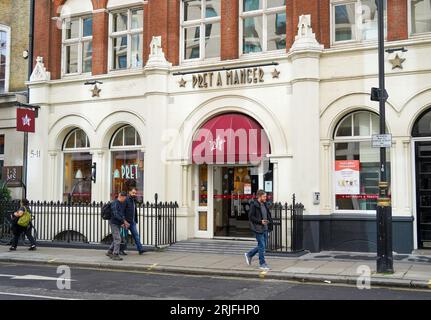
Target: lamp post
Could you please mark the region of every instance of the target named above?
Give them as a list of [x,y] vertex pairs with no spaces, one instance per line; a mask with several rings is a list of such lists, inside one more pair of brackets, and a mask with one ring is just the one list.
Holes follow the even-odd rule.
[[[389,196],[389,184],[387,174],[386,151],[386,147],[380,146],[380,170],[379,193],[376,216],[377,224],[377,273],[393,273],[392,234],[392,213],[391,200]],[[388,97],[385,87],[385,73],[384,24],[384,0],[376,0],[378,15],[378,50],[379,72],[379,88],[373,88],[372,93],[372,100],[379,101],[380,127],[380,135],[386,135],[385,105]]]

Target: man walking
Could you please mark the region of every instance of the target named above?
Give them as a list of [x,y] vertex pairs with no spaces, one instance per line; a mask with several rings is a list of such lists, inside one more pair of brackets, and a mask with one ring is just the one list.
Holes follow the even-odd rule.
[[127,194],[126,192],[121,192],[118,196],[117,200],[111,203],[111,208],[112,216],[110,222],[112,233],[113,242],[112,242],[111,246],[106,255],[113,260],[119,261],[123,260],[119,255],[120,248],[121,242],[121,236],[120,232],[122,227],[128,229],[130,225],[125,217],[125,213]]
[[[126,202],[126,212],[125,217],[127,221],[130,225],[129,229],[136,245],[139,253],[141,256],[144,252],[144,250],[140,240],[140,236],[137,227],[137,208],[136,203],[137,191],[135,187],[132,187],[129,192]],[[122,254],[125,254],[124,250]]]
[[251,229],[256,237],[257,243],[257,247],[253,249],[249,252],[245,254],[246,264],[251,265],[252,258],[259,252],[259,257],[260,269],[264,271],[269,271],[270,269],[266,263],[265,258],[265,250],[267,245],[268,237],[269,232],[271,232],[273,228],[273,222],[270,211],[266,202],[267,198],[266,193],[262,190],[258,190],[256,194],[257,199],[253,201],[250,207],[249,216],[249,220]]

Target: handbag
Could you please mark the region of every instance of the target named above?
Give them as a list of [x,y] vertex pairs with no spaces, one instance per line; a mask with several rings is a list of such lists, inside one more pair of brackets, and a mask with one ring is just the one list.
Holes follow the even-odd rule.
[[23,215],[19,218],[17,224],[21,227],[27,228],[29,225],[31,221],[31,216],[28,210],[26,208],[25,211]]

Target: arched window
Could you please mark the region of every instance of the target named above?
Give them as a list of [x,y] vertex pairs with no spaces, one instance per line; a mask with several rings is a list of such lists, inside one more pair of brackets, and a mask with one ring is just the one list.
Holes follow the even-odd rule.
[[415,137],[430,137],[431,135],[431,109],[429,110],[428,110],[419,117],[414,126],[412,132],[412,136]]
[[92,155],[90,152],[90,143],[87,134],[82,129],[76,128],[67,135],[63,145],[64,163],[64,192],[63,196],[65,201],[69,199],[76,202],[91,202],[91,190],[92,184],[91,180],[92,168]]
[[[334,149],[335,153],[334,166],[335,170],[334,174],[335,208],[338,211],[373,211],[376,209],[378,194],[378,184],[380,177],[380,153],[379,148],[373,148],[371,139],[373,134],[379,134],[379,116],[373,113],[366,111],[361,111],[350,114],[341,120],[334,133]],[[389,152],[389,148],[387,151],[388,171],[388,180],[390,177]]]
[[112,165],[112,169],[111,173],[112,177],[111,198],[114,199],[120,192],[124,191],[128,192],[131,187],[136,187],[138,194],[138,200],[142,200],[143,196],[144,172],[144,154],[142,151],[142,145],[140,136],[136,129],[130,125],[126,125],[115,132],[111,140]]

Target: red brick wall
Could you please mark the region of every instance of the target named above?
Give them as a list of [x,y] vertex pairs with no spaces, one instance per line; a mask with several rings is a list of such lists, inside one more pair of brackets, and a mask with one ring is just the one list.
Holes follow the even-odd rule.
[[108,28],[109,16],[106,11],[101,11],[93,14],[93,48],[92,67],[92,71],[93,75],[98,75],[107,73],[108,65]]
[[45,31],[50,30],[51,18],[51,0],[36,0],[35,3],[35,15],[34,46],[33,57],[35,66],[36,62],[36,57],[40,56],[44,58],[45,67],[49,68],[50,59],[50,32]]
[[407,0],[387,0],[388,2],[387,10],[388,20],[388,33],[387,37],[388,41],[392,41],[399,40],[408,39],[408,15]]
[[168,0],[168,51],[166,57],[168,61],[175,65],[179,65],[179,61],[180,35],[180,1],[176,0]]
[[221,4],[221,59],[224,60],[237,59],[239,55],[239,0],[224,0]]

